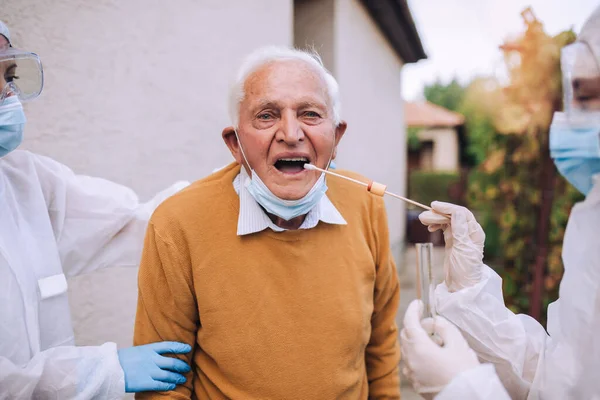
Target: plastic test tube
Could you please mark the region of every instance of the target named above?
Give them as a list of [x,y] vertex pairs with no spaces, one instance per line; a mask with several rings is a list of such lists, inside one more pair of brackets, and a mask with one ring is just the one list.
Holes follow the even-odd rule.
[[433,283],[432,266],[433,243],[416,243],[417,263],[416,269],[417,281],[417,298],[421,299],[424,305],[423,314],[422,318],[429,318],[435,315],[433,307],[434,307],[432,299],[434,281]]
[[[422,319],[436,317],[434,296],[435,286],[432,269],[433,263],[433,243],[416,243],[417,263],[416,267],[417,283],[417,298],[421,299],[424,305]],[[443,342],[437,334],[432,333],[431,339],[440,346],[443,346]]]

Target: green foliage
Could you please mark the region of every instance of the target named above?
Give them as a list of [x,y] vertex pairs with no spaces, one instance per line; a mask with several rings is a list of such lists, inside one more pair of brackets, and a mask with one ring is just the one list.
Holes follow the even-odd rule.
[[493,116],[498,105],[498,98],[497,94],[499,85],[494,78],[475,78],[466,88],[464,97],[457,111],[465,116],[466,133],[468,142],[466,151],[470,157],[474,160],[474,164],[478,165],[484,161],[492,145],[495,132]]
[[460,176],[456,173],[449,173],[431,172],[415,170],[411,172],[409,179],[409,197],[416,201],[427,205],[436,200],[450,202],[456,202],[456,199],[452,199],[450,195],[450,186],[460,183]]
[[473,210],[486,235],[485,242],[485,248],[484,255],[486,262],[491,263],[502,255],[502,246],[500,238],[501,233],[501,229],[498,224],[494,215],[495,211],[483,198],[482,194],[483,188],[492,187],[495,181],[492,177],[476,169],[469,174],[468,181],[468,187],[466,203],[469,208]]
[[407,135],[408,149],[411,151],[415,151],[417,150],[421,147],[421,143],[418,136],[418,131],[419,133],[420,128],[414,127],[409,127],[407,130]]
[[439,80],[434,84],[425,86],[424,91],[425,98],[432,103],[446,108],[452,111],[457,111],[462,101],[465,94],[465,89],[455,78],[448,84],[443,84]]

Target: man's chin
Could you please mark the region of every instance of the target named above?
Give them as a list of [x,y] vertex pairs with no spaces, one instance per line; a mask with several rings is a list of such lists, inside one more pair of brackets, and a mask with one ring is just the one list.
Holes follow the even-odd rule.
[[278,186],[276,190],[270,189],[274,195],[283,200],[294,201],[303,198],[310,190],[311,185],[305,184],[300,185],[296,184],[297,185],[287,185],[284,187]]
[[300,199],[308,193],[316,182],[316,180],[308,174],[303,174],[302,178],[295,175],[287,176],[281,174],[279,176],[270,183],[265,182],[266,185],[273,194],[279,198],[285,200],[289,200],[291,201]]

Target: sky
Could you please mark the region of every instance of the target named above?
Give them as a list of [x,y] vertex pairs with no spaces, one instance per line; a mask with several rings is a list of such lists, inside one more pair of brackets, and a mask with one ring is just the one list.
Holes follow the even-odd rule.
[[422,99],[423,86],[438,80],[448,82],[455,76],[462,84],[479,75],[493,75],[501,77],[504,70],[502,56],[498,47],[506,39],[522,32],[526,29],[520,12],[530,5],[538,19],[542,22],[547,33],[554,34],[572,28],[578,33],[583,23],[596,7],[600,5],[600,0],[412,0],[408,0],[411,12],[428,58],[417,63],[405,65],[402,71],[402,93],[405,99],[412,101]]

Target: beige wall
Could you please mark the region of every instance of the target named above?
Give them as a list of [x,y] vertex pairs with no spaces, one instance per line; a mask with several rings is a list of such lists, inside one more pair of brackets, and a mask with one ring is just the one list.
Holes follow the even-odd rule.
[[[348,129],[339,149],[337,162],[340,167],[352,169],[374,180],[387,184],[389,190],[398,194],[406,194],[406,139],[401,92],[401,68],[403,64],[368,13],[358,0],[336,0],[335,9],[335,74],[340,84],[342,99],[342,113],[348,124]],[[386,196],[386,203],[388,212],[391,244],[397,258],[402,250],[405,230],[405,204],[397,200]]]
[[[243,56],[258,46],[268,44],[292,45],[292,0],[179,0],[175,1],[137,0],[64,0],[59,2],[46,0],[1,0],[0,16],[11,28],[15,45],[39,53],[45,68],[46,86],[42,97],[26,106],[28,121],[24,148],[50,156],[68,165],[79,173],[104,177],[133,187],[144,199],[178,179],[196,180],[232,159],[221,140],[221,130],[228,124],[226,96],[230,79]],[[122,346],[130,344],[137,296],[136,281],[137,269],[112,269],[77,278],[69,283],[78,344],[92,344],[112,339]]]
[[429,141],[433,142],[432,169],[436,171],[442,171],[457,172],[459,169],[459,145],[458,136],[456,130],[452,128],[439,128],[435,129],[424,129],[418,132],[418,137],[420,141]]

